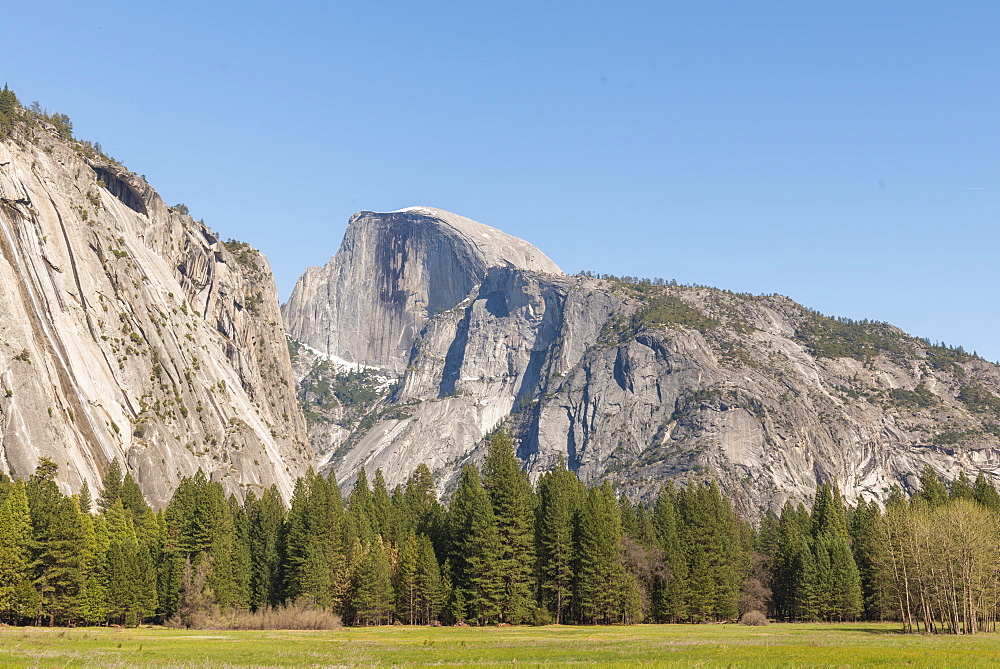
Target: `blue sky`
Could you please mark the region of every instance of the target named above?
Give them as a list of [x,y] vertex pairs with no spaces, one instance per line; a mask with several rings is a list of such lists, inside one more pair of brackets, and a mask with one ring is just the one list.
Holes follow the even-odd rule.
[[223,236],[246,240],[267,253],[284,300],[305,266],[324,264],[336,250],[352,212],[429,205],[469,216],[535,243],[566,270],[662,277],[756,293],[782,293],[827,314],[889,321],[913,334],[964,346],[992,360],[1000,359],[998,224],[1000,209],[1000,2],[694,2],[540,3],[120,2],[82,3],[53,0],[41,6],[23,2],[5,7],[0,75],[26,104],[34,100],[73,119],[77,136],[95,141],[153,184],[170,204],[184,202]]

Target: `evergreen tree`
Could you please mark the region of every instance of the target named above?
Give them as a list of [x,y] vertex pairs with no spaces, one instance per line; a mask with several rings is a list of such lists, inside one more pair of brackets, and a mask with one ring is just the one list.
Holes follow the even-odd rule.
[[399,550],[396,580],[396,611],[400,620],[409,625],[414,625],[420,617],[420,607],[418,599],[417,569],[418,565],[418,541],[415,533],[411,530],[401,544]]
[[880,585],[888,578],[883,572],[881,565],[884,561],[881,554],[883,549],[879,536],[879,528],[881,520],[881,512],[877,503],[873,501],[869,503],[861,499],[852,517],[850,530],[852,547],[859,574],[862,596],[863,617],[867,620],[881,620],[883,616],[881,602],[883,597]]
[[919,481],[920,487],[915,497],[924,501],[932,508],[936,508],[942,506],[948,502],[948,489],[938,476],[936,472],[931,465],[926,465],[919,476]]
[[492,437],[489,445],[483,475],[483,484],[489,496],[496,522],[499,541],[498,567],[502,576],[503,585],[499,603],[499,617],[501,622],[517,624],[529,619],[535,606],[533,591],[535,557],[534,544],[534,496],[528,478],[522,471],[514,453],[514,445],[510,435],[504,432],[499,432]]
[[250,608],[250,601],[252,570],[252,560],[250,552],[250,521],[245,509],[232,493],[228,499],[229,513],[233,520],[233,539],[231,547],[232,559],[233,596],[232,605],[243,610]]
[[622,534],[620,510],[609,482],[605,482],[602,486],[590,490],[579,515],[576,530],[576,551],[577,555],[575,596],[581,622],[592,624],[612,622],[615,616],[616,585],[620,584],[623,567],[620,558]]
[[499,534],[493,510],[475,465],[469,464],[464,467],[450,506],[448,519],[453,577],[454,614],[458,620],[469,619],[480,625],[496,622],[501,612],[500,604],[503,596],[505,583],[500,560],[501,551]]
[[92,512],[93,501],[87,480],[85,477],[81,484],[80,492],[78,494],[78,505],[82,513],[89,514]]
[[372,484],[371,509],[371,522],[373,530],[385,540],[394,539],[394,528],[392,508],[386,484],[381,469],[377,469]]
[[248,494],[245,506],[248,518],[248,542],[251,561],[249,602],[252,610],[273,606],[277,604],[281,595],[281,538],[285,516],[285,508],[276,487],[272,485],[258,501],[252,493]]
[[30,615],[27,602],[23,601],[24,595],[30,588],[30,552],[32,533],[31,519],[24,484],[18,480],[10,486],[0,506],[0,616],[15,616]]
[[697,620],[734,618],[737,613],[737,601],[742,579],[748,569],[748,546],[729,503],[722,498],[717,485],[712,483],[708,485],[693,485],[677,493],[677,508],[680,521],[682,545],[689,558],[688,571],[688,614]]
[[642,622],[644,615],[643,599],[640,586],[635,574],[629,570],[624,568],[617,570],[616,581],[613,586],[614,598],[614,609],[615,621],[624,624],[633,624]]
[[419,464],[409,478],[400,499],[399,530],[403,532],[411,529],[420,534],[425,534],[433,540],[441,540],[436,544],[441,548],[443,539],[443,509],[436,496],[436,488],[431,471],[425,464]]
[[426,535],[421,534],[417,536],[417,557],[415,574],[417,607],[419,614],[419,622],[423,624],[430,624],[437,620],[440,610],[445,598],[445,586],[432,542]]
[[32,525],[33,568],[34,586],[40,598],[42,614],[48,617],[49,624],[75,620],[85,581],[84,565],[85,537],[81,515],[75,501],[62,495],[54,481],[58,466],[43,457],[25,488]]
[[975,495],[972,483],[963,470],[957,478],[951,481],[948,485],[948,490],[949,500],[960,499],[974,499]]
[[393,610],[393,593],[390,564],[381,540],[376,540],[363,549],[363,554],[352,577],[351,601],[355,622],[366,625],[389,624]]
[[139,543],[131,515],[123,507],[123,501],[120,496],[104,515],[107,527],[108,545],[106,553],[106,566],[103,572],[105,580],[99,589],[96,583],[86,587],[88,602],[91,606],[100,606],[96,599],[103,590],[106,604],[105,613],[118,623],[133,626],[141,624],[144,619],[153,615],[157,608],[156,580],[148,576],[156,571],[148,547]]
[[773,588],[774,602],[778,617],[787,621],[812,620],[818,618],[818,605],[816,600],[817,578],[815,560],[811,546],[810,518],[808,513],[802,505],[796,507],[787,501],[779,518],[779,536],[777,556],[774,562]]
[[656,617],[663,622],[676,622],[687,618],[686,603],[690,596],[688,592],[688,560],[681,541],[676,505],[676,494],[672,483],[668,483],[660,492],[655,503],[653,519],[657,541],[663,553],[666,570],[659,586],[654,592]]
[[[191,577],[187,581],[194,583],[199,580],[196,576],[205,575],[204,585],[197,586],[209,593],[215,603],[222,609],[234,608],[247,609],[246,590],[240,579],[241,568],[237,551],[237,536],[231,507],[220,483],[208,481],[203,471],[199,468],[194,477],[182,479],[164,513],[165,537],[161,575],[162,614],[169,616],[176,612],[183,594],[185,565],[190,564]],[[188,602],[197,600],[201,593],[189,593]]]
[[626,534],[632,537],[638,544],[649,547],[657,546],[658,542],[652,512],[645,504],[639,504],[633,508],[633,514],[635,519],[633,528],[629,530],[624,530]]
[[565,461],[560,453],[556,466],[539,478],[539,504],[537,526],[537,550],[541,589],[549,610],[553,613],[555,622],[560,625],[572,611],[572,588],[575,576],[573,568],[576,559],[573,534],[575,519],[585,493],[575,474],[566,468]]
[[122,480],[120,488],[120,498],[124,508],[132,514],[133,518],[143,515],[150,509],[138,485],[130,473],[126,473]]
[[135,550],[138,545],[134,525],[130,516],[124,509],[121,498],[117,497],[110,508],[104,512],[103,517],[107,531],[106,566],[104,573],[106,594],[108,606],[108,614],[119,624],[124,623],[126,615],[133,609],[132,603],[135,598],[135,589],[141,576],[136,570]]
[[1000,513],[1000,497],[995,486],[989,481],[984,473],[980,471],[973,485],[973,499],[983,507],[995,513]]
[[310,471],[305,478],[296,482],[288,518],[285,542],[285,594],[288,599],[306,598],[323,607],[338,607],[344,595],[347,576],[343,546],[343,511],[341,498],[336,483]]
[[0,92],[0,138],[10,135],[20,113],[21,107],[20,103],[13,91],[12,92],[5,83],[4,89]]
[[355,485],[348,497],[345,518],[346,525],[345,532],[345,545],[349,547],[355,545],[355,539],[359,540],[362,546],[371,543],[378,532],[373,494],[369,486],[366,471],[362,467],[358,473]]
[[98,507],[101,512],[105,512],[121,497],[122,487],[122,473],[119,461],[115,458],[111,462],[103,480],[101,493],[98,499]]
[[640,533],[639,526],[639,520],[634,506],[623,492],[619,497],[618,501],[623,533],[636,538]]

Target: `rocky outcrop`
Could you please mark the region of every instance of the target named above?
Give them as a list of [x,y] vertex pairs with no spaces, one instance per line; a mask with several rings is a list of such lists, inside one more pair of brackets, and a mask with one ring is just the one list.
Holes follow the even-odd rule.
[[[422,329],[406,336],[377,320],[386,307],[378,301],[355,310],[357,321],[346,325],[347,332],[384,332],[395,342],[413,341],[410,349],[392,354],[408,361],[396,385],[366,409],[364,419],[311,435],[345,486],[360,468],[381,469],[390,485],[402,482],[418,464],[427,462],[447,488],[465,462],[481,457],[485,438],[497,427],[510,428],[519,439],[519,455],[534,476],[551,467],[561,455],[585,481],[608,479],[635,498],[650,498],[665,481],[715,478],[748,509],[779,508],[786,499],[807,500],[819,482],[836,480],[849,498],[883,499],[895,483],[912,490],[918,473],[928,463],[947,476],[984,470],[995,478],[1000,472],[1000,368],[963,351],[935,346],[881,323],[853,323],[825,318],[781,296],[738,295],[715,289],[611,278],[570,277],[497,262],[448,309],[424,315]],[[353,218],[349,238],[366,240],[367,256],[346,240],[334,263],[342,276],[353,276],[352,261],[377,274],[382,265],[372,250],[390,243],[406,248],[405,227],[387,228],[379,218],[363,213]],[[423,304],[436,287],[429,278],[418,296],[399,289],[398,303]],[[335,341],[337,333],[312,331],[299,319],[297,336],[319,343]],[[284,309],[287,319],[303,308],[319,314],[331,306],[290,302]],[[407,276],[406,265],[391,270]]]
[[405,370],[411,349],[425,322],[436,314],[447,311],[466,298],[491,267],[510,267],[562,275],[558,267],[534,246],[488,226],[445,211],[423,207],[414,207],[390,213],[360,212],[351,219],[341,247],[325,268],[310,267],[297,283],[283,313],[290,337],[322,353],[351,363],[382,368],[398,374]]
[[18,126],[14,135],[0,142],[0,379],[0,469],[11,475],[29,475],[43,456],[59,465],[59,483],[74,492],[85,478],[96,488],[112,458],[120,459],[154,505],[163,505],[180,478],[202,469],[237,495],[275,485],[288,497],[295,477],[311,463],[304,423],[297,404],[273,279],[265,257],[245,244],[221,242],[204,224],[168,207],[145,181],[79,143],[62,140],[51,128],[39,123]]

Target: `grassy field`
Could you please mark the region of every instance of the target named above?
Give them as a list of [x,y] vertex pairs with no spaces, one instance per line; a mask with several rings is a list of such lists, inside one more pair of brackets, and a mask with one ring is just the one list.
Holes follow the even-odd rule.
[[885,624],[775,624],[765,627],[744,627],[736,625],[644,625],[629,627],[454,628],[401,627],[346,628],[328,632],[297,631],[239,632],[186,631],[162,628],[122,629],[92,628],[0,628],[0,664],[6,666],[91,665],[112,666],[177,665],[189,666],[360,665],[417,664],[528,665],[590,664],[604,666],[875,666],[898,665],[925,666],[1000,666],[1000,636],[989,634],[972,637],[901,635],[896,626]]

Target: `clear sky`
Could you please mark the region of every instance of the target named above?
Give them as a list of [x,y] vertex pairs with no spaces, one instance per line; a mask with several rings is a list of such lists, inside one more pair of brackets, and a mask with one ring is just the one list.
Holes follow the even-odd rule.
[[183,202],[222,235],[251,242],[270,258],[284,300],[306,265],[323,265],[336,251],[351,213],[423,205],[443,208],[497,227],[537,245],[565,269],[666,278],[754,293],[782,293],[827,314],[889,321],[913,334],[967,347],[994,361],[1000,359],[1000,227],[1000,2],[794,2],[360,2],[144,2],[8,2],[3,11],[0,75],[22,99],[71,116],[77,136],[92,140],[150,181],[170,204]]

